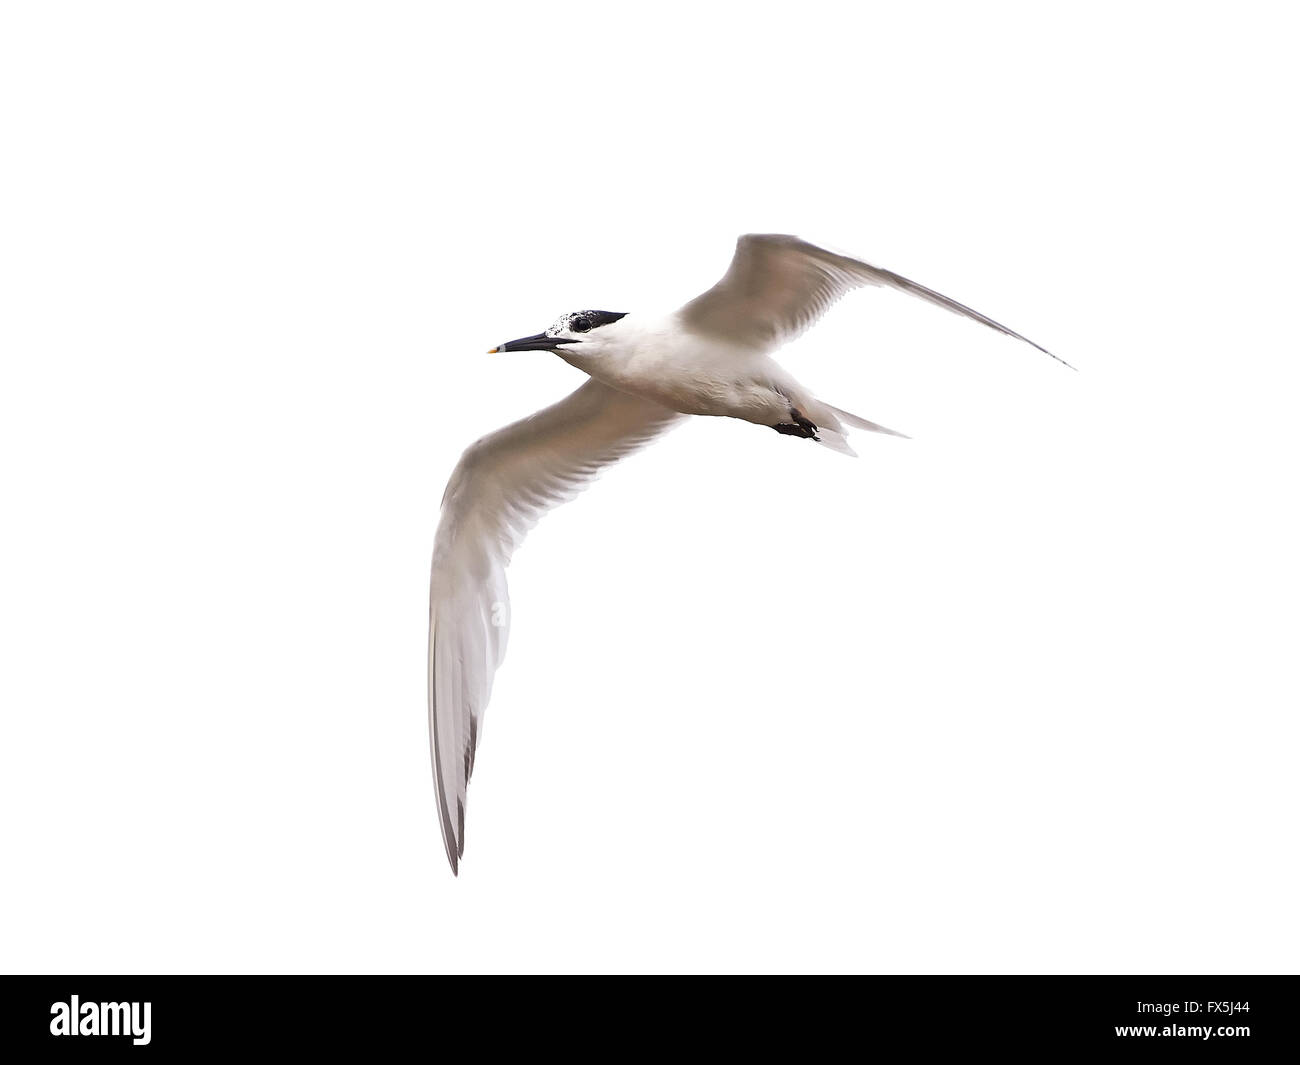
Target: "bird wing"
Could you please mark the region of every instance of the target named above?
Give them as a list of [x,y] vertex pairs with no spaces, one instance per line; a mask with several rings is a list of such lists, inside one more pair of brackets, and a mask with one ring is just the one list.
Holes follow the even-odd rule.
[[504,657],[509,623],[505,569],[517,545],[544,512],[576,496],[603,469],[651,440],[684,416],[591,379],[561,401],[478,440],[465,451],[446,486],[434,548],[431,579],[428,692],[431,749],[440,819],[447,853],[454,873],[463,852],[466,790],[495,671]]
[[712,334],[767,352],[784,345],[812,326],[845,293],[864,286],[888,286],[922,299],[1029,344],[1050,355],[1046,349],[976,311],[891,271],[813,245],[790,235],[750,234],[739,237],[729,270],[716,285],[685,305],[678,313],[683,323],[696,332]]

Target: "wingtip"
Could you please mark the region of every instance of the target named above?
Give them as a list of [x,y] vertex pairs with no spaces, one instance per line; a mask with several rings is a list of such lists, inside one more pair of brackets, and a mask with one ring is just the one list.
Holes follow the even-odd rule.
[[[459,859],[463,856],[464,836],[463,807],[458,801],[458,814],[459,834],[453,824],[444,803],[440,802],[439,817],[445,852],[453,875],[458,876]],[[441,800],[441,779],[437,776],[436,782]]]
[[1059,363],[1076,372],[1079,372],[1077,367],[1038,344],[1031,341],[1027,341],[1033,346]]
[[459,876],[459,863],[462,853],[455,842],[449,842],[444,839],[445,847],[445,851],[453,876]]

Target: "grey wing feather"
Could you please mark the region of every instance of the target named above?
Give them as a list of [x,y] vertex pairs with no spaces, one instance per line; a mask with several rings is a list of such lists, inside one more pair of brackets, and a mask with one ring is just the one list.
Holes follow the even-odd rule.
[[937,292],[897,274],[865,262],[815,246],[791,235],[749,234],[739,238],[729,270],[717,284],[681,308],[678,316],[691,329],[728,338],[763,351],[772,351],[803,333],[848,291],[865,286],[888,286],[919,298],[1029,344],[1064,364],[1063,360],[1036,343],[984,315]]
[[466,791],[495,672],[505,654],[509,620],[505,568],[519,543],[544,512],[576,496],[604,468],[649,442],[683,417],[677,413],[590,380],[560,402],[482,438],[465,451],[445,488],[431,572],[428,682],[430,740],[440,823],[449,860],[454,873],[463,854]]

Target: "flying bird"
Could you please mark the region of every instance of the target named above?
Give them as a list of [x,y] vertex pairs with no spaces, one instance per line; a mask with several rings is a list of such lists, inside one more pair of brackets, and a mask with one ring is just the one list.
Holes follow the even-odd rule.
[[718,283],[673,313],[659,317],[587,309],[564,315],[542,333],[503,343],[489,352],[547,351],[585,372],[590,378],[563,400],[474,442],[462,455],[444,492],[432,560],[428,670],[428,713],[437,806],[446,850],[454,874],[464,851],[466,792],[496,669],[504,659],[509,623],[505,567],[524,536],[545,512],[577,495],[604,469],[693,415],[736,418],[851,455],[846,428],[903,435],[820,401],[771,358],[774,352],[807,330],[846,292],[869,285],[895,288],[1051,353],[984,315],[897,274],[785,235],[752,234],[739,237],[730,267]]

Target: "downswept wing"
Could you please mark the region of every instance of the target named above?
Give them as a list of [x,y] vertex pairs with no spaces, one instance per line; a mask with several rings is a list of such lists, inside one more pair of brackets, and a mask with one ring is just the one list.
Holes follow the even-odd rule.
[[463,852],[466,790],[494,674],[505,654],[509,620],[505,569],[516,547],[542,514],[580,493],[604,468],[652,440],[682,418],[680,414],[589,380],[565,399],[480,439],[464,452],[447,485],[435,541],[431,574],[428,688],[431,751],[444,843],[454,873]]
[[847,292],[866,286],[890,287],[922,299],[1026,343],[1064,363],[1045,348],[976,311],[900,275],[807,243],[794,236],[773,234],[748,234],[739,238],[729,270],[716,285],[682,307],[678,313],[684,324],[695,331],[726,338],[768,353],[801,335]]

